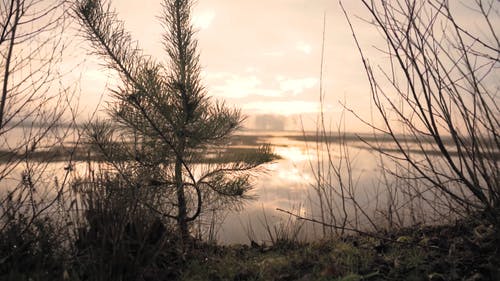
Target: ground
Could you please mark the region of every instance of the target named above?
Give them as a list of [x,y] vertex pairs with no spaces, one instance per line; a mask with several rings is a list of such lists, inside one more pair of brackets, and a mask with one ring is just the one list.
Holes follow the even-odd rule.
[[196,250],[192,258],[188,258],[180,280],[299,280],[303,281],[324,280],[354,281],[363,280],[465,280],[469,281],[488,280],[500,280],[500,237],[493,226],[476,220],[461,220],[452,225],[427,227],[414,227],[388,233],[376,233],[383,239],[357,235],[307,243],[301,243],[289,241],[282,241],[273,246],[257,245],[250,246],[242,245],[225,246],[205,245]]

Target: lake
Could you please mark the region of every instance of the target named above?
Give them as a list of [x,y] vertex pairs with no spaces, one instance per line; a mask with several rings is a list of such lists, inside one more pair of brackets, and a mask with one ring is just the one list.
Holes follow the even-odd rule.
[[[333,228],[323,228],[320,224],[308,223],[294,218],[277,209],[285,210],[301,216],[322,221],[327,223],[355,228],[389,227],[393,223],[403,225],[431,219],[432,208],[419,201],[413,200],[417,190],[400,190],[395,188],[403,184],[387,173],[383,173],[382,164],[386,167],[391,167],[391,163],[384,161],[364,142],[355,134],[333,135],[321,140],[313,133],[293,132],[243,131],[237,133],[231,144],[231,148],[253,148],[263,144],[270,144],[274,153],[281,158],[264,165],[262,171],[254,174],[252,180],[254,188],[250,193],[255,199],[245,201],[237,211],[217,213],[206,213],[194,228],[206,239],[211,238],[225,244],[238,243],[248,243],[252,241],[268,243],[296,232],[296,239],[309,240],[320,238],[333,232]],[[65,173],[65,164],[56,157],[49,163],[38,163],[45,166],[46,173],[61,179]],[[82,173],[87,164],[81,162],[75,165],[74,173]],[[19,180],[20,176],[4,179],[1,184],[5,186]],[[388,148],[392,146],[385,140],[379,139],[380,143]],[[366,140],[374,142],[373,136],[363,135]]]
[[[271,239],[269,232],[274,236],[281,231],[294,231],[301,227],[299,239],[314,239],[321,236],[321,228],[317,225],[307,224],[303,225],[277,209],[287,210],[305,217],[320,219],[320,209],[318,195],[314,188],[317,184],[318,168],[323,166],[326,172],[330,160],[337,164],[345,153],[340,149],[348,149],[351,157],[351,176],[355,180],[356,194],[363,190],[366,195],[377,191],[373,188],[378,180],[377,158],[364,143],[357,139],[356,135],[347,135],[349,140],[346,146],[341,146],[338,141],[332,140],[329,147],[331,159],[328,158],[327,149],[324,143],[318,144],[315,140],[315,135],[311,133],[305,135],[301,132],[247,132],[258,137],[257,143],[271,143],[274,153],[282,158],[265,165],[265,172],[261,173],[254,177],[254,188],[253,193],[257,199],[246,202],[243,210],[230,213],[225,218],[218,232],[218,240],[227,243],[248,243],[250,239],[259,242],[265,241],[269,243]],[[368,207],[365,199],[360,198],[360,203]],[[347,179],[347,173],[342,176]],[[331,179],[332,184],[337,180]]]

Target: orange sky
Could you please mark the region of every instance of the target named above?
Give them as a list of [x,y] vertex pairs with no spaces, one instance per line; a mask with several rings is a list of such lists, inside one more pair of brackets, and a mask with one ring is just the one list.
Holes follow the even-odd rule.
[[[209,94],[216,98],[224,99],[228,104],[238,106],[248,116],[247,127],[254,127],[253,115],[274,114],[285,116],[285,129],[299,129],[299,115],[310,127],[319,109],[319,81],[321,46],[323,26],[323,15],[326,11],[326,29],[324,87],[327,97],[326,112],[338,114],[342,108],[338,102],[348,96],[358,100],[362,98],[369,104],[365,75],[345,20],[336,1],[324,0],[199,0],[193,12],[193,23],[198,30],[197,36],[203,71],[202,76]],[[161,11],[161,0],[125,1],[114,0],[112,4],[126,28],[139,43],[146,53],[161,61],[166,59],[161,42],[162,27],[158,18]],[[99,58],[87,56],[81,83],[85,98],[83,103],[93,105],[100,95],[104,93],[106,101],[106,83],[114,84],[102,66],[98,66]],[[348,9],[359,11],[360,5],[349,1]],[[82,47],[84,54],[89,48]]]
[[[255,127],[253,116],[261,114],[283,115],[286,129],[300,129],[299,115],[303,117],[307,129],[312,129],[316,114],[319,108],[319,76],[324,13],[326,13],[326,28],[323,88],[326,96],[325,109],[334,128],[338,122],[342,108],[340,101],[345,101],[346,105],[368,118],[370,110],[370,96],[368,82],[348,25],[337,1],[327,0],[198,0],[193,13],[193,23],[199,30],[197,36],[203,71],[202,76],[210,96],[226,100],[228,104],[238,106],[250,117],[246,125],[251,128]],[[167,59],[161,44],[162,27],[158,18],[161,11],[161,0],[148,0],[134,1],[114,0],[113,6],[134,38],[145,51],[160,61]],[[88,56],[81,84],[86,97],[86,102],[91,104],[101,94],[106,95],[105,84],[114,82],[102,74],[104,68],[96,66],[100,59]],[[353,21],[360,40],[373,65],[380,63],[387,58],[371,46],[383,44],[377,31],[367,23],[353,17]],[[367,17],[361,1],[343,1],[346,8],[352,16]],[[366,131],[355,118],[349,117],[347,131]]]

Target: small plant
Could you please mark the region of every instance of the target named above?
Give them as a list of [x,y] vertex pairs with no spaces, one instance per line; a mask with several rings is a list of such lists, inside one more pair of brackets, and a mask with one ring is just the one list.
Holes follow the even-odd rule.
[[266,231],[267,237],[274,249],[282,249],[284,250],[294,248],[300,245],[300,235],[305,222],[290,215],[280,218],[274,225],[270,225],[270,223],[264,210],[263,211],[263,219],[261,222]]
[[132,188],[116,176],[102,174],[98,177],[85,181],[79,181],[76,187],[80,193],[84,211],[83,215],[84,220],[76,229],[74,247],[75,254],[73,266],[75,275],[82,280],[143,280],[140,278],[159,280],[170,280],[177,277],[183,261],[183,253],[173,227],[167,220],[141,205],[137,201]]
[[[90,126],[89,137],[117,173],[125,180],[131,175],[147,175],[149,182],[143,181],[139,188],[148,188],[162,204],[148,206],[162,216],[176,221],[183,243],[187,245],[190,239],[190,226],[206,208],[206,204],[213,204],[221,209],[238,206],[241,201],[248,198],[248,192],[251,188],[249,172],[272,159],[269,149],[265,148],[244,155],[229,162],[206,163],[200,168],[200,163],[209,151],[216,151],[216,158],[222,158],[221,148],[228,143],[228,138],[241,124],[243,118],[239,110],[231,109],[221,102],[214,102],[208,97],[200,80],[199,56],[193,28],[190,21],[190,14],[193,0],[164,0],[161,19],[165,29],[163,43],[168,59],[166,63],[157,62],[144,55],[124,29],[122,24],[103,0],[79,0],[75,7],[76,14],[85,31],[85,36],[92,44],[96,53],[106,60],[108,67],[119,74],[122,85],[113,91],[115,101],[109,108],[111,122],[104,122]],[[119,155],[125,155],[132,160],[125,163],[116,160]]]
[[40,216],[32,218],[28,211],[23,208],[16,208],[14,202],[10,197],[3,206],[3,217],[0,232],[0,279],[16,281],[21,280],[55,280],[60,279],[63,275],[67,253],[62,246],[65,241],[55,221],[46,216]]

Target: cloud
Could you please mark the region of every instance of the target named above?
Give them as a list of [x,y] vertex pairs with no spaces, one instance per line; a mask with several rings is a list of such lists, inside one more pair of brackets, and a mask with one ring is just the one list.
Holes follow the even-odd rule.
[[205,73],[206,80],[208,83],[211,94],[218,97],[240,99],[251,97],[275,97],[296,96],[302,93],[306,90],[316,87],[319,83],[319,79],[314,77],[294,78],[290,78],[282,75],[278,75],[273,79],[265,79],[259,69],[254,67],[247,67],[243,74],[238,74],[226,72]]
[[285,92],[291,92],[295,96],[301,93],[306,89],[309,89],[314,87],[319,83],[319,79],[314,77],[301,78],[297,79],[285,79],[281,77],[276,78],[279,80],[280,85],[280,89]]
[[312,50],[312,49],[311,45],[302,41],[300,41],[296,43],[296,49],[308,55],[311,54]]
[[282,94],[280,90],[267,88],[262,87],[262,82],[259,77],[253,74],[247,75],[242,75],[230,73],[221,72],[217,73],[207,74],[207,80],[210,86],[210,92],[215,96],[227,98],[244,98],[250,96],[280,97]]
[[198,14],[194,15],[192,21],[194,27],[200,29],[207,29],[211,24],[215,18],[216,14],[213,10],[205,10],[207,11],[203,11]]

